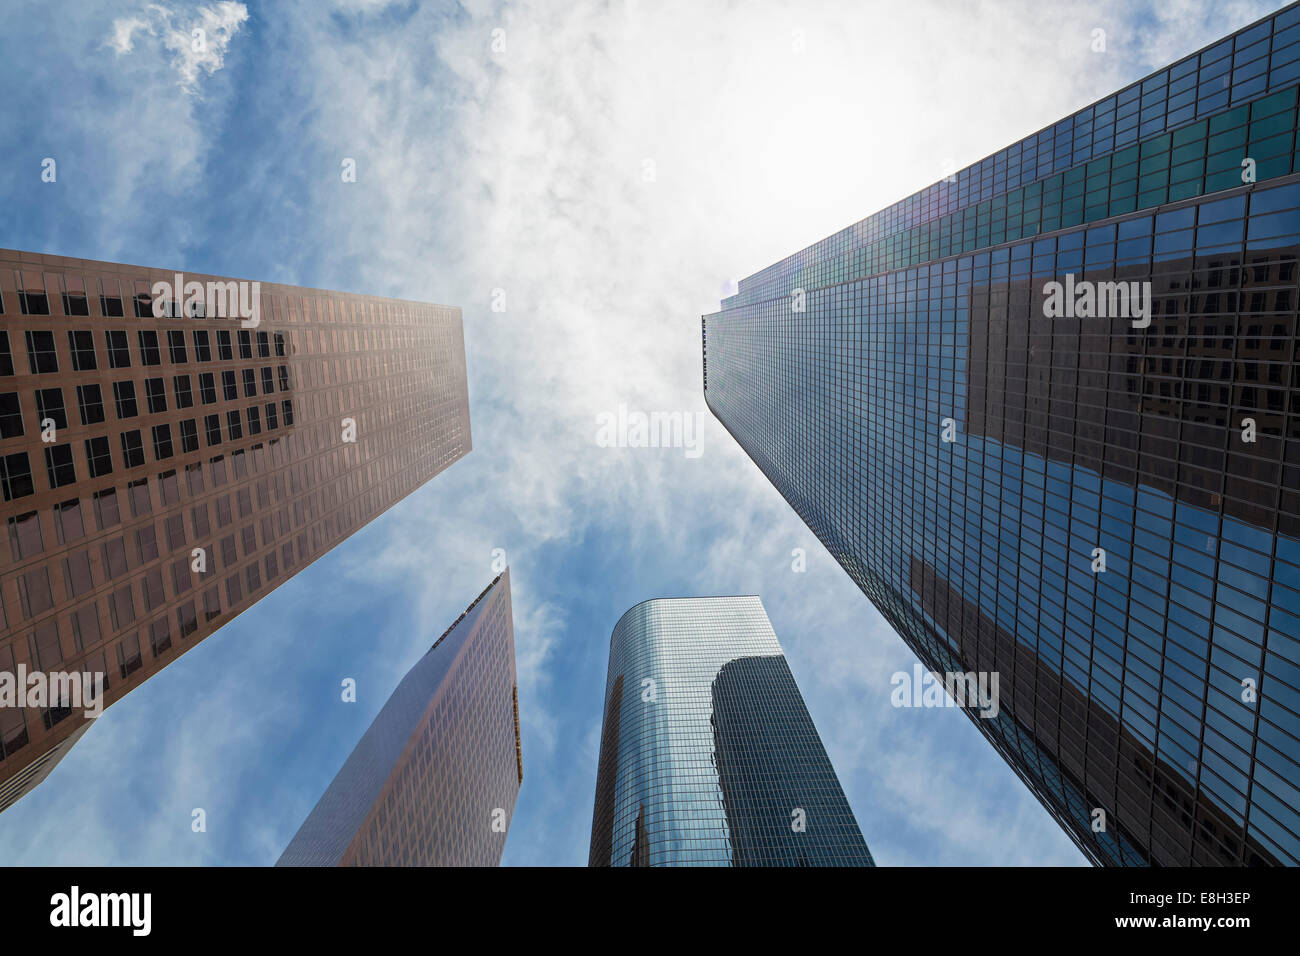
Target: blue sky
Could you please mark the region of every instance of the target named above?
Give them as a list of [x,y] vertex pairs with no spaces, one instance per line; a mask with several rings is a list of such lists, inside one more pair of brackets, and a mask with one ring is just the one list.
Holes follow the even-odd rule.
[[[433,4],[368,0],[221,3],[10,0],[0,41],[8,88],[0,118],[0,246],[459,305],[464,311],[474,449],[469,456],[112,707],[34,793],[0,816],[0,864],[272,864],[405,671],[492,578],[492,549],[504,549],[511,564],[525,772],[503,862],[514,866],[586,864],[609,634],[624,610],[648,597],[759,593],[874,856],[881,865],[1084,864],[1082,855],[957,710],[891,708],[890,677],[915,659],[703,405],[698,316],[715,310],[727,285],[1282,5],[1239,1],[908,3],[540,2]],[[598,417],[619,408],[703,415],[702,452],[598,446]],[[358,703],[340,701],[342,678],[358,680]],[[208,32],[202,56],[187,45],[195,25]],[[57,183],[40,181],[43,158],[56,159]],[[357,183],[340,182],[343,159],[357,161]],[[207,832],[191,832],[192,809],[205,809]],[[807,572],[792,571],[793,548],[806,549]],[[1106,52],[1091,51],[1093,29],[1106,29]],[[491,311],[494,290],[504,291],[506,312]]]

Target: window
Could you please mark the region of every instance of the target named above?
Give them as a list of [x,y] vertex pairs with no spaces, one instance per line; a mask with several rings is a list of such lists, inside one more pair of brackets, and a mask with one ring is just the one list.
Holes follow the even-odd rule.
[[187,419],[180,422],[180,428],[182,447],[183,453],[187,453],[197,451],[199,447],[197,431],[197,424],[195,419]]
[[264,394],[271,394],[274,390],[274,382],[272,369],[269,365],[261,369],[262,390]]
[[55,428],[67,428],[68,426],[63,396],[61,388],[37,389],[35,395],[39,426],[43,432],[46,427],[45,423],[47,419],[53,421]]
[[124,419],[136,417],[138,412],[133,381],[122,381],[113,383],[116,412],[118,419]]
[[32,511],[8,519],[8,527],[11,550],[15,563],[43,552],[43,537],[41,531],[38,512]]
[[227,330],[217,330],[218,358],[221,361],[228,361],[233,359],[233,355],[230,332]]
[[75,483],[76,478],[71,445],[67,443],[45,448],[45,455],[48,479],[52,489]]
[[172,643],[169,630],[169,625],[166,617],[161,617],[150,623],[150,638],[152,655],[156,657],[171,647]]
[[135,286],[134,305],[136,317],[143,318],[153,317],[152,296],[147,282],[143,280],[135,280]]
[[201,400],[203,404],[211,404],[217,401],[215,386],[215,378],[213,373],[205,372],[200,374],[199,379]]
[[274,402],[265,405],[265,411],[266,425],[268,430],[273,430],[278,428],[278,420],[277,407]]
[[107,580],[113,580],[126,572],[128,567],[123,537],[118,537],[105,542],[102,547],[103,563]]
[[243,374],[243,381],[245,397],[256,397],[258,393],[257,390],[257,379],[255,370],[251,368],[246,368],[242,370]]
[[147,613],[157,608],[164,601],[164,590],[161,568],[153,568],[148,570],[141,581],[141,590],[143,599],[144,609]]
[[170,362],[181,366],[187,362],[187,356],[184,333],[178,330],[169,330],[167,334]]
[[127,484],[127,492],[133,518],[151,514],[151,501],[149,493],[147,479],[142,478]]
[[[74,642],[77,651],[81,652],[99,642],[101,634],[96,606],[93,602],[87,606],[74,611],[70,617]],[[94,667],[86,667],[86,671],[94,672]]]
[[258,406],[250,406],[247,410],[247,415],[248,431],[250,435],[261,434],[260,412]]
[[90,591],[93,586],[93,574],[91,568],[89,551],[81,551],[66,558],[62,562],[67,591],[69,599],[74,599]]
[[30,330],[25,333],[29,362],[30,374],[49,374],[58,372],[58,364],[53,333],[49,331]]
[[164,508],[168,507],[177,503],[180,497],[179,486],[175,469],[158,474],[158,482]]
[[239,354],[241,359],[250,359],[253,357],[251,341],[251,334],[247,329],[242,329],[238,332]]
[[167,411],[164,381],[161,377],[147,379],[145,383],[146,391],[146,401],[149,412],[155,414]]
[[18,577],[17,582],[21,609],[24,617],[29,618],[39,615],[53,606],[53,597],[50,585],[48,570],[45,566],[39,566]]
[[152,427],[152,434],[155,458],[160,461],[172,457],[173,451],[170,424],[160,424]]
[[89,316],[89,310],[85,282],[81,277],[69,276],[60,276],[60,281],[64,313],[68,316]]
[[109,356],[109,368],[126,368],[131,366],[127,336],[125,331],[115,330],[109,330],[105,332],[106,349]]
[[[34,653],[33,658],[39,670],[54,671],[64,660],[60,644],[57,621],[50,621],[36,629],[31,642]],[[52,704],[67,703],[56,698],[63,696],[53,686],[51,690]]]
[[0,331],[0,375],[10,376],[14,374],[14,370],[8,334],[6,331]]
[[186,542],[184,531],[184,523],[182,514],[175,514],[167,518],[164,524],[166,541],[169,552],[175,552],[184,546]]
[[8,438],[21,437],[24,433],[20,402],[18,393],[13,392],[9,393],[0,393],[0,438]]
[[208,446],[220,445],[221,441],[220,421],[218,415],[213,414],[205,417],[205,427],[206,439]]
[[197,619],[194,601],[189,601],[177,609],[177,620],[179,633],[182,638],[189,636],[197,630]]
[[194,403],[191,388],[190,375],[178,375],[173,378],[174,393],[178,410],[179,409],[192,407]]
[[67,334],[73,369],[77,371],[97,370],[97,361],[92,332],[87,330],[70,330]]
[[202,504],[192,508],[191,514],[193,527],[196,537],[201,538],[206,537],[210,531],[210,526],[207,505]]
[[270,349],[268,332],[260,331],[257,334],[257,340],[258,356],[263,358],[270,357]]
[[227,427],[231,441],[240,439],[242,436],[242,426],[239,410],[231,410],[227,412]]
[[[120,677],[124,680],[132,673],[142,667],[142,658],[138,634],[132,634],[117,645],[117,653]],[[129,619],[124,623],[118,624],[117,606],[113,604],[115,627],[120,628],[134,621],[134,611],[132,607]],[[125,603],[130,604],[130,591],[126,588]]]
[[201,362],[210,362],[212,359],[209,335],[206,330],[197,330],[193,332],[193,341],[195,353],[195,360]]
[[142,563],[146,563],[157,558],[159,554],[155,526],[151,523],[136,531],[136,540],[139,558]]
[[109,443],[107,437],[97,437],[85,440],[85,450],[91,477],[97,477],[113,473]]
[[[93,500],[96,517],[100,530],[104,530],[119,523],[120,517],[116,489],[110,488],[94,493]],[[107,439],[105,439],[105,451],[107,454]]]
[[286,356],[285,339],[284,334],[279,332],[274,332],[275,352],[275,356],[280,357]]
[[282,365],[277,367],[279,382],[280,391],[286,391],[290,390],[290,380],[287,366]]
[[49,304],[43,275],[39,272],[27,271],[15,271],[16,285],[21,313],[27,315],[50,315]]
[[34,493],[34,486],[31,474],[29,458],[25,451],[0,457],[0,486],[5,502],[30,495]]
[[85,533],[80,500],[75,498],[54,505],[54,514],[56,534],[59,545],[67,544],[80,539]]
[[206,621],[210,621],[220,615],[220,605],[218,588],[214,586],[206,591],[203,596],[204,612]]
[[124,317],[123,306],[119,282],[115,279],[99,279],[101,314],[105,317]]
[[284,423],[286,427],[291,427],[294,423],[292,401],[287,399],[282,401],[282,410]]
[[140,330],[138,334],[138,338],[142,364],[146,366],[156,366],[161,364],[159,342],[157,332],[152,330]]
[[97,383],[92,385],[77,386],[77,394],[79,410],[82,424],[87,425],[101,423],[105,420],[101,389]]
[[139,429],[121,433],[121,441],[123,456],[124,468],[129,469],[140,466],[145,463],[141,434]]
[[238,399],[238,390],[236,376],[233,370],[222,371],[223,396],[225,400],[232,401]]

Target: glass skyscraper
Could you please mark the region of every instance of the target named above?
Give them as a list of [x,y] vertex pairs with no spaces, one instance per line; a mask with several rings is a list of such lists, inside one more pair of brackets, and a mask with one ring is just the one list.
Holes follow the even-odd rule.
[[634,606],[620,619],[612,634],[589,860],[590,866],[871,866],[873,861],[761,603],[756,596],[651,600]]
[[278,860],[277,866],[496,866],[500,860],[523,776],[509,571],[494,580],[406,674]]
[[998,672],[1002,699],[998,717],[973,721],[1092,861],[1105,864],[1300,864],[1300,368],[1296,352],[1300,269],[1300,155],[1295,141],[1300,60],[1300,11],[1294,4],[759,272],[703,321],[704,387],[709,407],[924,663],[934,672]]

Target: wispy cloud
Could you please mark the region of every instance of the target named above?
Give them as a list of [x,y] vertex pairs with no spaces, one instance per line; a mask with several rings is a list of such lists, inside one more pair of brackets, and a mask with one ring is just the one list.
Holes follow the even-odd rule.
[[145,9],[145,16],[132,16],[115,19],[112,25],[112,34],[105,44],[119,56],[134,53],[136,33],[149,39],[150,52],[159,53],[165,51],[177,76],[180,89],[187,94],[196,94],[201,72],[210,75],[222,68],[226,51],[232,39],[249,17],[245,4],[231,0],[222,0],[216,4],[200,6],[178,16],[171,8],[158,4],[149,4]]

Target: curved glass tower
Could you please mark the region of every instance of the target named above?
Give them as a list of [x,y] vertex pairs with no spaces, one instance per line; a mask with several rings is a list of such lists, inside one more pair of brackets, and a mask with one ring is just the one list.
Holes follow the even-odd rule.
[[874,863],[758,596],[650,600],[634,607],[621,617],[612,634],[589,863],[593,866],[870,866]]

